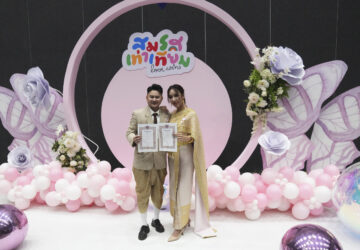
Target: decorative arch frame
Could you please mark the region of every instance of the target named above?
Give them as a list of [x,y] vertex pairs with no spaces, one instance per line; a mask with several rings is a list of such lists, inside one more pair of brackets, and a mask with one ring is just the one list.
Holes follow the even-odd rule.
[[[148,5],[160,3],[171,3],[189,6],[203,11],[219,20],[229,28],[243,44],[252,60],[255,58],[255,53],[256,46],[250,37],[244,29],[236,20],[223,10],[215,5],[204,0],[125,0],[110,8],[102,14],[87,28],[78,41],[73,50],[68,62],[65,75],[63,89],[63,96],[64,108],[68,129],[79,133],[78,139],[83,148],[87,150],[87,154],[92,162],[96,162],[97,159],[88,146],[81,132],[77,118],[75,108],[75,88],[76,80],[81,60],[86,50],[92,41],[102,29],[115,19],[123,14],[136,8]],[[239,169],[244,165],[255,149],[257,145],[257,140],[261,133],[261,129],[258,129],[252,136],[248,144],[240,155],[232,165],[237,167]]]

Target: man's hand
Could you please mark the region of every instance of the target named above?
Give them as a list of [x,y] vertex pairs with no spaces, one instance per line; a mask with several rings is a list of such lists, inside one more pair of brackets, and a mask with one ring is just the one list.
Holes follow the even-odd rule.
[[141,138],[142,139],[140,135],[136,135],[133,139],[133,142],[137,144],[141,142]]

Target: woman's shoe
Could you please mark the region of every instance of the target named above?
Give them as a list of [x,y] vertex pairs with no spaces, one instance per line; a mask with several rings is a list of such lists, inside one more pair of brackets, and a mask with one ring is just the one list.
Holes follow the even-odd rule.
[[182,229],[178,230],[174,230],[172,234],[168,239],[168,242],[170,242],[178,240],[181,236],[182,235],[183,235],[186,228],[189,227],[190,227],[190,218],[188,222]]

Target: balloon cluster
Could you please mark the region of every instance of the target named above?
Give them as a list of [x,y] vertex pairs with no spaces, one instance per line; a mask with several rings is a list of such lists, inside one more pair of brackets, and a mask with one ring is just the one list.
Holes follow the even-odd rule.
[[279,170],[272,168],[265,168],[261,174],[246,173],[240,174],[238,169],[230,166],[224,170],[217,165],[213,165],[208,168],[207,175],[208,179],[209,205],[210,211],[220,208],[226,208],[233,212],[245,212],[245,216],[251,220],[258,219],[264,209],[277,209],[280,211],[287,211],[291,209],[292,215],[298,219],[305,219],[310,215],[317,216],[322,214],[325,206],[332,206],[331,197],[331,191],[339,175],[339,171],[337,167],[333,165],[329,165],[323,169],[314,170],[309,173],[302,171],[295,171],[288,167],[284,167]]
[[75,175],[70,169],[62,168],[60,162],[54,161],[48,164],[35,166],[33,169],[28,169],[22,172],[18,172],[16,168],[6,162],[0,166],[0,194],[6,194],[9,201],[14,202],[15,207],[22,210],[27,209],[33,201],[42,204],[46,204],[52,207],[58,206],[64,204],[69,211],[77,211],[82,206],[89,206],[95,204],[96,206],[103,207],[112,212],[120,208],[125,211],[131,211],[135,208],[136,204],[135,182],[131,171],[126,168],[118,168],[111,172],[111,165],[106,161],[102,161],[98,163],[89,165],[86,170],[80,172]]

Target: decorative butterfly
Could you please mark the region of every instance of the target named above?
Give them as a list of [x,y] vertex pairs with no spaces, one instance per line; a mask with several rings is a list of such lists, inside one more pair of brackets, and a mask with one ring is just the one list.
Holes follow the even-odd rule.
[[[333,61],[314,66],[306,70],[302,85],[292,87],[289,91],[289,98],[278,101],[280,106],[284,107],[284,111],[279,113],[269,113],[268,118],[268,127],[272,130],[281,132],[287,135],[291,142],[291,147],[285,154],[278,156],[270,154],[261,149],[264,168],[269,167],[280,168],[284,166],[289,166],[296,170],[304,169],[305,160],[307,163],[307,171],[322,168],[329,164],[333,164],[343,169],[355,159],[360,156],[360,153],[352,141],[360,136],[360,87],[356,87],[338,96],[322,108],[321,107],[324,101],[328,99],[335,91],[343,78],[347,70],[346,64],[341,61]],[[314,125],[310,141],[305,134],[314,123]]]
[[[34,83],[36,77],[44,78],[41,69],[37,67],[29,70],[27,75],[21,74],[15,74],[9,79],[14,91],[8,89],[0,86],[0,118],[3,125],[14,138],[11,144],[8,148],[10,150],[18,146],[25,146],[30,149],[35,165],[51,161],[55,159],[55,155],[51,150],[53,142],[57,138],[56,129],[59,124],[66,125],[62,104],[62,97],[58,94],[56,90],[49,87],[44,90],[40,90],[40,96],[44,102],[44,106],[35,101],[35,96],[29,99],[29,95],[24,94],[26,86],[30,83],[36,90],[36,83]],[[48,95],[42,95],[48,89]]]

